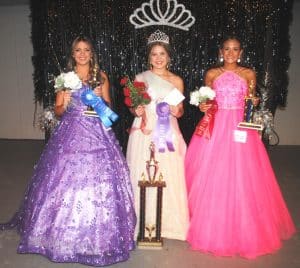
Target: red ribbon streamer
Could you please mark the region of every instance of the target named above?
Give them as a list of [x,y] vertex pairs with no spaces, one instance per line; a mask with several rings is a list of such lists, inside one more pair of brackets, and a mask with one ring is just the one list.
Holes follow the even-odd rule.
[[141,123],[140,128],[143,133],[144,133],[147,122],[147,120],[146,113],[142,113],[144,114],[141,116]]
[[201,136],[203,136],[208,139],[211,137],[214,124],[215,113],[217,112],[218,108],[217,102],[214,100],[210,100],[205,103],[209,104],[213,104],[212,105],[206,112],[204,116],[199,122],[196,127],[194,134]]
[[148,135],[152,132],[150,131],[152,130],[146,129],[147,121],[147,117],[145,112],[141,117],[141,120],[140,127],[134,127],[127,129],[127,131],[129,134],[134,131],[137,130],[141,130],[142,133],[146,135]]

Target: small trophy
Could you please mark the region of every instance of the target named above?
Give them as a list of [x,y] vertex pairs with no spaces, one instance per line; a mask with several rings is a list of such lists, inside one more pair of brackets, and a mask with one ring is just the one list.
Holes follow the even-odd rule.
[[[97,87],[102,85],[103,84],[101,75],[100,74],[97,67],[96,69],[95,67],[93,77],[89,82],[90,87],[93,89],[95,89]],[[94,111],[93,107],[89,106],[87,106],[87,108],[83,113],[84,115],[92,117],[99,117],[97,113]]]
[[[148,248],[158,249],[162,248],[163,241],[161,235],[161,221],[163,194],[163,187],[166,187],[166,184],[161,173],[160,174],[158,179],[156,179],[158,170],[158,161],[155,160],[155,146],[152,141],[149,147],[150,151],[150,159],[146,163],[146,169],[148,178],[147,180],[143,172],[141,176],[141,180],[137,183],[140,188],[140,209],[139,228],[139,232],[137,242],[138,247],[143,248]],[[145,227],[146,209],[146,189],[150,187],[157,187],[156,210],[156,224],[148,224]],[[145,231],[148,231],[148,236],[145,236]],[[155,236],[153,236],[154,230],[155,232]]]
[[254,123],[253,120],[253,116],[255,107],[253,104],[253,88],[254,90],[253,80],[250,81],[249,90],[249,95],[245,97],[244,102],[244,114],[243,121],[238,124],[238,127],[241,128],[252,129],[259,130],[259,131],[263,130],[263,126],[260,124]]

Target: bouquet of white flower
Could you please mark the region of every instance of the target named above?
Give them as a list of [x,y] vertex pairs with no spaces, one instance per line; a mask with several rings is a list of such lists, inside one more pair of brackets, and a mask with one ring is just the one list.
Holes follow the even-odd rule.
[[215,91],[211,89],[212,88],[206,86],[202,86],[199,90],[198,87],[196,90],[191,92],[190,95],[190,104],[197,106],[202,102],[206,102],[208,100],[212,100],[214,99],[216,95]]
[[78,76],[74,71],[71,71],[67,73],[62,73],[58,76],[56,77],[55,82],[54,89],[55,87],[55,92],[57,92],[63,90],[71,90],[69,91],[74,92],[76,91],[82,87],[82,83]]

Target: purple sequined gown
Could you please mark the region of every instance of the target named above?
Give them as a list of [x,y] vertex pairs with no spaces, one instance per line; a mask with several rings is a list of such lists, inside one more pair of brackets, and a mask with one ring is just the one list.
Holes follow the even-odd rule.
[[80,100],[81,91],[72,94],[72,102],[63,116],[60,125],[56,128],[44,150],[38,163],[35,168],[31,183],[29,185],[21,208],[12,221],[5,225],[1,225],[2,229],[17,226],[20,232],[21,240],[18,249],[18,253],[39,253],[56,262],[76,262],[96,266],[103,266],[127,260],[130,252],[134,247],[133,235],[136,221],[132,191],[127,164],[113,131],[104,127],[98,118],[84,116],[81,112],[87,108]]

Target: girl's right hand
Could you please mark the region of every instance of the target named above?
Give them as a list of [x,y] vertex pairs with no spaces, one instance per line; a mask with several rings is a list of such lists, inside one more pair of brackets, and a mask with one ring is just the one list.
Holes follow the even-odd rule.
[[64,90],[63,101],[63,107],[65,108],[67,107],[71,100],[71,94],[70,90],[66,90],[65,92]]
[[134,112],[137,117],[141,117],[145,112],[145,107],[142,105],[138,105],[134,110]]
[[200,111],[204,113],[210,108],[212,107],[212,104],[208,104],[205,102],[201,102],[198,107],[199,107]]

